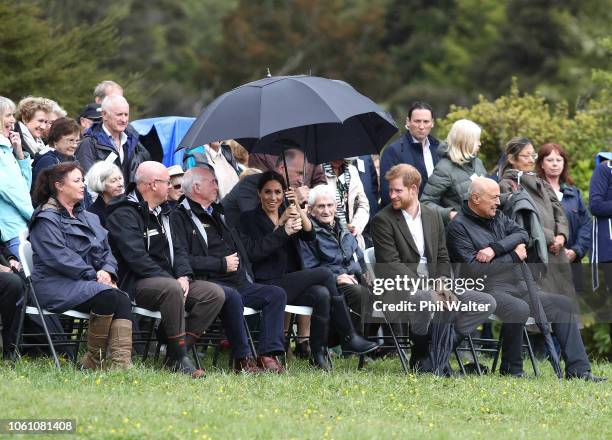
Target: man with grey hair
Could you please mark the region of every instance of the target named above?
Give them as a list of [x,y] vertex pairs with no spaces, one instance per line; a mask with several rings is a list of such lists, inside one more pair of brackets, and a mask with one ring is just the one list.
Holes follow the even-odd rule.
[[120,85],[115,82],[111,80],[105,80],[96,85],[94,92],[94,99],[95,103],[99,104],[103,101],[106,96],[115,95],[123,96],[123,89]]
[[158,162],[146,161],[139,166],[135,174],[136,186],[125,198],[110,204],[108,208],[107,227],[113,252],[119,264],[119,284],[121,289],[128,292],[137,305],[149,309],[161,311],[163,329],[168,339],[168,359],[173,370],[199,378],[205,373],[201,370],[196,369],[187,355],[189,349],[214,320],[223,306],[225,296],[223,291],[218,285],[204,281],[194,281],[194,274],[185,250],[176,239],[169,217],[169,211],[166,204],[170,182],[170,176],[165,166]]
[[[285,371],[274,356],[284,352],[284,311],[286,303],[286,292],[279,286],[255,284],[249,259],[267,255],[285,245],[287,237],[296,233],[291,222],[257,241],[243,236],[225,222],[221,206],[215,203],[218,196],[218,182],[210,164],[186,170],[183,179],[185,197],[171,214],[172,224],[178,242],[187,252],[196,278],[212,281],[221,285],[225,293],[226,302],[221,311],[221,318],[231,343],[235,371],[255,372],[261,370],[279,373]],[[241,318],[243,305],[262,311],[259,353],[256,364],[252,361]]]
[[129,120],[129,104],[123,96],[117,95],[109,95],[104,98],[101,105],[102,121],[95,123],[85,132],[75,155],[86,173],[96,161],[104,160],[113,163],[120,167],[123,173],[125,182],[129,183],[134,181],[134,176],[139,164],[150,159],[150,154],[139,141],[138,135],[127,129]]
[[[502,355],[500,373],[517,377],[523,377],[522,345],[524,324],[531,313],[529,295],[520,266],[527,258],[528,232],[498,209],[500,202],[500,187],[493,179],[481,177],[474,179],[470,185],[468,199],[463,205],[462,210],[449,224],[447,230],[447,244],[451,262],[463,263],[460,271],[462,278],[484,279],[484,288],[495,298],[497,305],[496,314],[504,323],[502,327]],[[581,336],[577,318],[578,309],[569,298],[558,294],[539,291],[539,296],[545,313],[559,342],[564,360],[567,378],[579,378],[589,381],[599,382],[603,379],[593,375]]]

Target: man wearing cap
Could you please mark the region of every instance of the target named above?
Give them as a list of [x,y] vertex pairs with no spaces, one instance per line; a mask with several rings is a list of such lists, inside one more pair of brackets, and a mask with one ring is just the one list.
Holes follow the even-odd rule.
[[83,109],[79,115],[77,122],[79,123],[81,136],[83,136],[84,132],[88,129],[95,123],[101,121],[102,118],[100,105],[96,103],[88,103]]
[[135,173],[138,165],[150,159],[150,154],[139,141],[138,136],[133,131],[127,130],[129,118],[129,104],[123,96],[115,95],[105,96],[101,104],[101,111],[102,121],[95,123],[84,132],[84,136],[75,155],[86,173],[95,162],[103,160],[116,164],[122,171],[126,183],[134,182]]

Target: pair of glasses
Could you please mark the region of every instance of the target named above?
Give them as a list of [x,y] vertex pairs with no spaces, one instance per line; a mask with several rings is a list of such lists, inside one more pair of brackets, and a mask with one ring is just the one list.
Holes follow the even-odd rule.
[[176,190],[180,190],[182,185],[180,184],[175,184],[177,185],[173,185],[173,189]]
[[532,154],[519,154],[518,156],[524,159],[528,159],[530,158],[534,160],[537,160],[538,156],[538,154],[536,153]]
[[152,183],[154,183],[161,182],[167,184],[165,185],[169,185],[171,184],[170,180],[158,179],[154,179]]

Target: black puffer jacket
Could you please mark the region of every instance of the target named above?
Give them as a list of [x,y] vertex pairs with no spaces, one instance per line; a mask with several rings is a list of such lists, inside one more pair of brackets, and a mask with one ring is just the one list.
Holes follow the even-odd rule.
[[[141,195],[135,189],[125,197],[109,204],[107,210],[108,216],[106,222],[106,226],[109,232],[110,242],[114,254],[119,264],[119,287],[130,294],[133,299],[134,293],[134,286],[137,280],[155,277],[176,278],[184,276],[193,276],[186,251],[177,242],[172,235],[169,218],[170,211],[166,204],[161,205],[155,213],[150,211],[147,202],[143,200]],[[169,234],[173,244],[171,253],[167,234]]]
[[[517,286],[517,280],[521,278],[517,271],[520,260],[514,250],[520,243],[527,244],[529,239],[527,232],[507,216],[498,210],[495,217],[491,219],[482,218],[475,214],[468,206],[467,202],[464,202],[462,210],[447,227],[447,246],[450,258],[453,263],[470,263],[461,265],[459,276],[486,277],[485,285],[489,288],[501,285]],[[490,263],[480,263],[475,259],[479,251],[490,246],[496,255]]]

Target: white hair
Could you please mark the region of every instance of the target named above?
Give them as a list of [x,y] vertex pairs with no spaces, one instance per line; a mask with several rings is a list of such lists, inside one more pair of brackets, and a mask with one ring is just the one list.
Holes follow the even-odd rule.
[[2,96],[0,96],[0,120],[8,113],[14,113],[16,109],[16,106],[14,102],[10,99],[6,97]]
[[107,112],[108,112],[112,109],[114,105],[119,104],[125,104],[129,105],[127,101],[123,96],[119,95],[108,95],[102,100],[101,105],[101,110]]
[[192,194],[193,184],[200,182],[203,177],[203,173],[205,171],[211,173],[212,176],[215,177],[215,173],[211,168],[205,167],[195,167],[187,170],[183,175],[183,179],[181,185],[183,192],[188,196]]
[[98,161],[89,170],[85,176],[85,182],[89,192],[100,194],[104,192],[105,188],[105,181],[115,172],[122,174],[121,169],[117,165],[103,161]]
[[313,188],[309,191],[308,199],[308,203],[311,207],[315,205],[317,198],[324,196],[330,197],[334,202],[336,199],[336,191],[334,187],[326,184],[321,184],[323,185],[318,185]]

